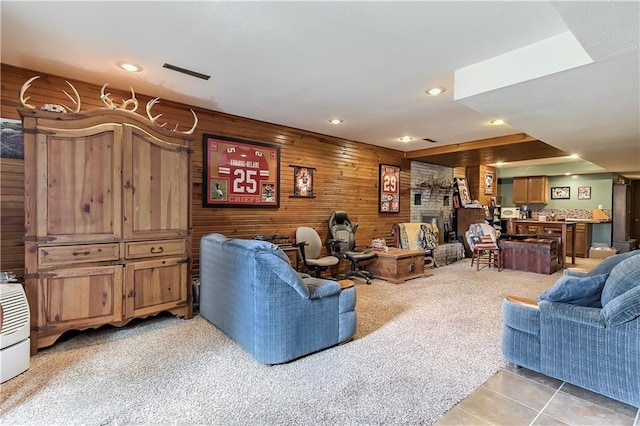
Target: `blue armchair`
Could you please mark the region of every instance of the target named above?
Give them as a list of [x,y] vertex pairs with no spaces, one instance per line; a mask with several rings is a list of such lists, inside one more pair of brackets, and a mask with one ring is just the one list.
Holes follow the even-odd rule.
[[[503,323],[502,350],[505,357],[510,362],[640,408],[640,257],[638,253],[610,260],[593,275],[579,277],[564,275],[552,288],[541,295],[537,304],[522,303],[516,299],[507,298],[503,302]],[[566,301],[554,301],[548,296],[553,293],[560,294]]]
[[283,363],[351,339],[356,332],[356,317],[355,308],[356,298],[355,287],[342,289],[338,282],[300,274],[293,269],[286,254],[275,245],[265,241],[231,239],[219,234],[209,234],[202,237],[200,244],[200,314],[226,334],[259,361],[268,364]]

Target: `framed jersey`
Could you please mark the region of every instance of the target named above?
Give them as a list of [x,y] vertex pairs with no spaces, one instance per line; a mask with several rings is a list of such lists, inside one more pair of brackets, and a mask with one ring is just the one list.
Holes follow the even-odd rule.
[[280,148],[277,146],[220,136],[203,134],[203,206],[208,207],[279,207]]
[[400,210],[400,167],[395,165],[379,164],[379,213],[398,213]]

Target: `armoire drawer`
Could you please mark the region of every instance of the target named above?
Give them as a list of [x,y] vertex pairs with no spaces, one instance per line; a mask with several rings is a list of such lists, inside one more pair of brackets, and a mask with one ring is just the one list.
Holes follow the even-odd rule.
[[182,255],[186,252],[186,244],[185,240],[182,239],[178,240],[170,240],[150,241],[125,243],[125,259],[131,259],[154,257]]
[[118,260],[120,257],[119,243],[108,243],[106,244],[88,244],[68,246],[47,246],[38,248],[38,262],[41,267],[56,265],[75,263],[84,263],[108,261]]

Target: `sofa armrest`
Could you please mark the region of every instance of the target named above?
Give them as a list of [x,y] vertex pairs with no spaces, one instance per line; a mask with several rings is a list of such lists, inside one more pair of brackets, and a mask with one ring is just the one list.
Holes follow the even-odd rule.
[[309,299],[318,299],[338,294],[341,292],[341,288],[340,284],[336,281],[318,278],[314,277],[304,278],[301,280],[308,290],[309,294]]
[[598,328],[605,328],[606,325],[601,315],[602,308],[587,307],[576,305],[542,300],[537,303],[542,315],[546,315],[568,321],[579,323]]

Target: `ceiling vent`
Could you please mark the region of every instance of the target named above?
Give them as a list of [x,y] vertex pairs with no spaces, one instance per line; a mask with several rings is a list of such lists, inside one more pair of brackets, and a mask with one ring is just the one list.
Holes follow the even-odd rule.
[[173,65],[167,63],[163,63],[163,68],[169,69],[178,72],[191,76],[205,80],[209,80],[211,76],[204,74],[184,68]]

